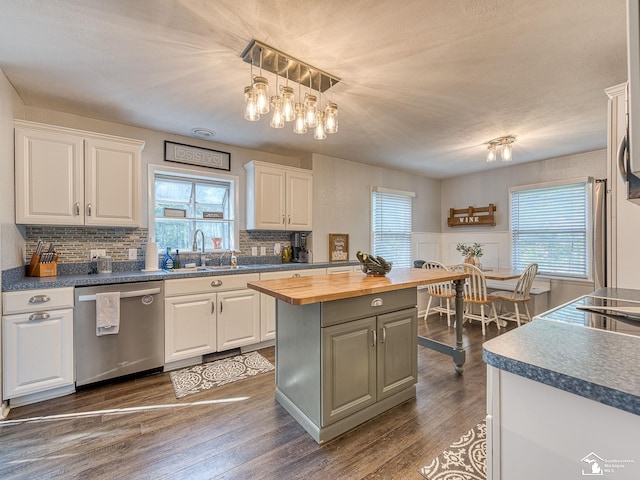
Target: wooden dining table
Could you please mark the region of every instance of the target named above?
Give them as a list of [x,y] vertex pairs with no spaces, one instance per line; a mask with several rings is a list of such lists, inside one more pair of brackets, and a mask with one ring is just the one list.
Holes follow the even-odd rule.
[[515,279],[519,278],[522,273],[511,269],[496,269],[488,268],[486,269],[481,269],[484,275],[486,280],[496,280],[501,281]]

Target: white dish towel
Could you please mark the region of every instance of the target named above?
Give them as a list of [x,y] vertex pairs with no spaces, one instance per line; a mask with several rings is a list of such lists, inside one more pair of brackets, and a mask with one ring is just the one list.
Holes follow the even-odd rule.
[[108,292],[106,293],[96,293],[96,335],[99,336],[118,333],[120,324],[120,292]]

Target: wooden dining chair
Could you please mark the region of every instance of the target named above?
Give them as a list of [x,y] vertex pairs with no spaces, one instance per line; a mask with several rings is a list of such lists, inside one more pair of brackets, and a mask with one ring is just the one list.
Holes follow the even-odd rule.
[[[532,321],[528,306],[530,298],[530,291],[538,269],[538,265],[534,263],[528,265],[519,278],[517,283],[513,291],[498,291],[492,292],[492,295],[502,302],[501,305],[499,319],[510,321],[516,321],[518,326],[522,325],[519,305],[524,305],[527,321]],[[514,311],[502,312],[502,307],[505,302],[513,303]]]
[[[451,270],[458,271],[462,271],[470,275],[465,282],[463,291],[464,303],[464,309],[463,320],[477,320],[481,322],[483,337],[486,333],[486,325],[494,321],[500,330],[500,326],[494,302],[497,298],[487,293],[486,280],[483,272],[476,266],[468,263],[464,263],[453,266]],[[474,305],[479,305],[480,309],[479,314],[474,311]],[[490,310],[485,313],[485,306]]]
[[[427,290],[429,298],[424,318],[425,326],[427,326],[427,318],[430,312],[430,310],[441,314],[446,313],[448,326],[451,326],[451,301],[455,296],[455,292],[450,281],[442,283],[431,284],[427,285]],[[428,261],[423,264],[422,268],[429,270],[450,270],[444,265],[436,261]],[[438,299],[438,305],[431,306],[434,298]],[[446,306],[443,306],[443,300],[446,301]]]

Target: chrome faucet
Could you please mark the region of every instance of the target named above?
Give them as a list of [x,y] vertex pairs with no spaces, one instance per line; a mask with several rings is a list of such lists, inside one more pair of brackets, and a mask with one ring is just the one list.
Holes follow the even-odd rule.
[[230,249],[226,249],[222,254],[219,259],[219,263],[222,267],[222,263],[223,259],[227,253],[233,254],[233,251]]
[[197,228],[194,234],[192,249],[193,252],[197,252],[197,238],[198,232],[201,234],[202,238],[202,243],[201,256],[200,263],[201,261],[201,266],[206,266],[205,247],[204,234],[202,230]]

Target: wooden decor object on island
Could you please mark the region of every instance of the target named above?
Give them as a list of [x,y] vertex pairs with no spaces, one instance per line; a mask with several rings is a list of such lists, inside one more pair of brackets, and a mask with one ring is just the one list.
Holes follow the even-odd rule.
[[470,206],[465,209],[456,209],[450,208],[448,223],[448,227],[461,226],[477,226],[481,225],[486,226],[495,226],[496,224],[494,214],[496,210],[496,206],[494,204],[490,204],[486,207],[476,207]]
[[57,266],[58,254],[52,255],[51,261],[47,262],[41,262],[41,256],[36,253],[33,253],[31,259],[28,269],[27,275],[34,277],[44,277],[57,276]]

